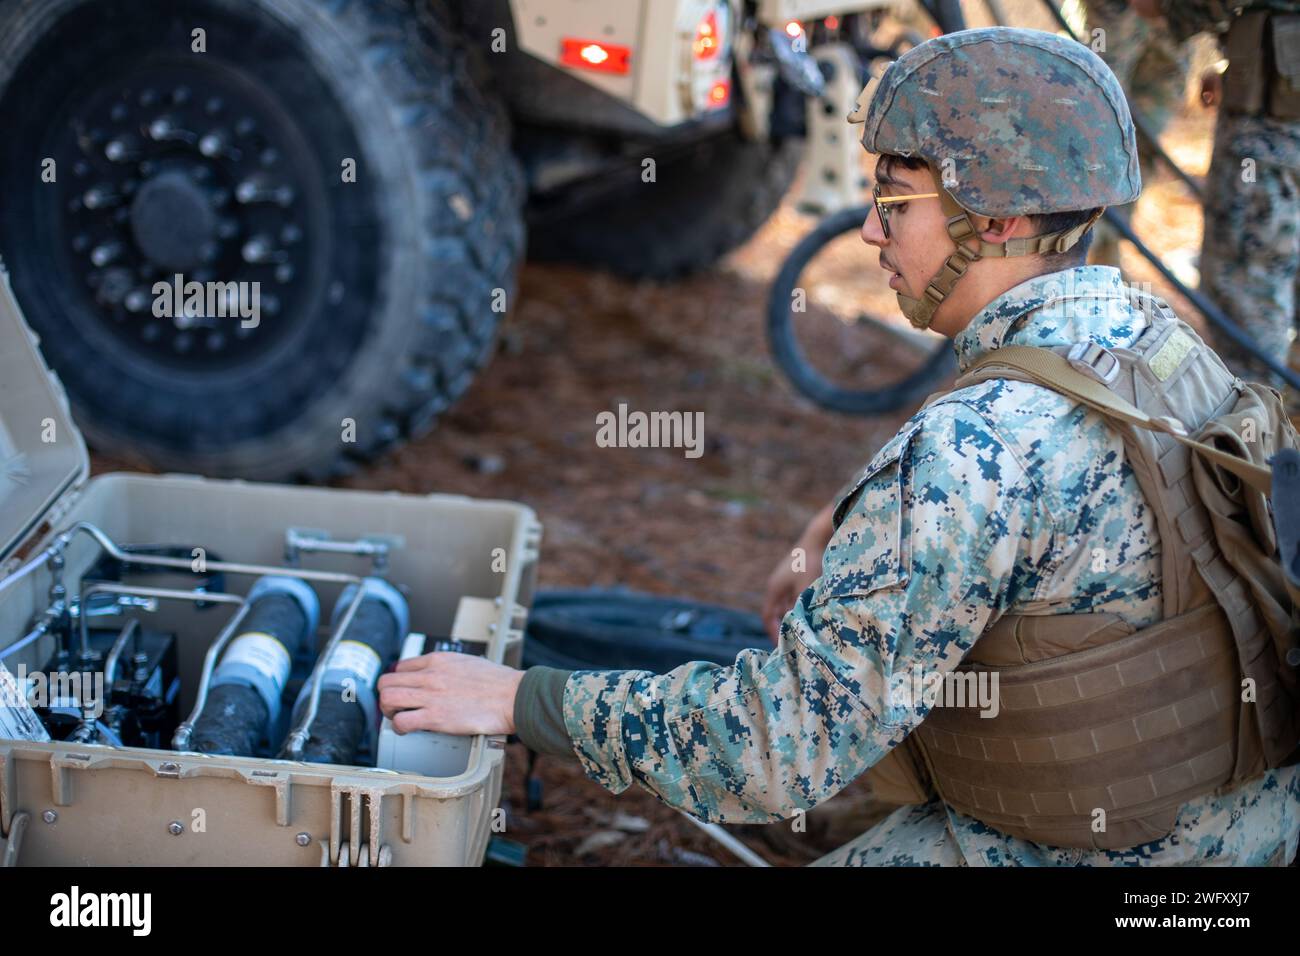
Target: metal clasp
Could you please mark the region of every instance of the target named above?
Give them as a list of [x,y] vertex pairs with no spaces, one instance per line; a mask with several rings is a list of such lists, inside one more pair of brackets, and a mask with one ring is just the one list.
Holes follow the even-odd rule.
[[1120,369],[1120,363],[1116,356],[1104,347],[1092,342],[1081,342],[1072,345],[1066,357],[1072,367],[1105,385],[1110,385],[1117,379]]

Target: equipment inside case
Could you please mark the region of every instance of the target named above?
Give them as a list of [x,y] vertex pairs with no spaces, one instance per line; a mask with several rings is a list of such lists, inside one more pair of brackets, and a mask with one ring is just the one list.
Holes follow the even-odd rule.
[[[412,648],[469,653],[519,667],[528,605],[532,598],[542,530],[531,510],[514,502],[219,480],[180,475],[89,474],[89,457],[57,380],[46,367],[0,267],[0,863],[283,865],[464,865],[482,862],[501,785],[504,739],[411,732],[395,748],[374,687],[380,675]],[[216,839],[175,840],[193,828],[186,815],[201,805],[239,824]]]
[[[381,761],[376,679],[413,648],[483,655],[496,607],[490,600],[462,597],[450,635],[440,639],[409,632],[409,610],[401,588],[380,577],[400,539],[375,535],[350,542],[336,541],[320,530],[287,529],[284,566],[226,563],[200,546],[168,544],[120,545],[94,524],[81,521],[56,536],[53,543],[0,583],[0,592],[41,568],[49,574],[48,602],[30,617],[24,637],[0,651],[0,663],[47,637],[55,646],[37,672],[46,684],[34,684],[23,666],[16,673],[50,739],[117,747],[128,746],[240,757],[274,758],[454,776],[466,767],[470,740],[425,732],[405,734],[404,753],[414,747],[426,757],[407,767]],[[178,710],[182,686],[177,660],[179,641],[206,648],[185,716]],[[367,576],[301,568],[302,556],[320,551],[370,562]],[[73,590],[65,583],[66,550],[82,535],[101,552]],[[150,629],[145,626],[164,600],[189,607],[177,631]],[[312,584],[344,585],[328,624],[319,624],[319,602]],[[227,578],[255,578],[243,595],[224,589]],[[118,621],[112,628],[91,622]]]

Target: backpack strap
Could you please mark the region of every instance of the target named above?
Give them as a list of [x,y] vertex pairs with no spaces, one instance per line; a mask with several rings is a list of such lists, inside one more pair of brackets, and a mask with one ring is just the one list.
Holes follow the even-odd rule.
[[1154,417],[1142,411],[1101,383],[1076,370],[1064,357],[1050,350],[1031,346],[1011,345],[997,349],[977,360],[955,386],[959,387],[996,377],[998,367],[1019,371],[1036,383],[1054,390],[1087,406],[1107,417],[1149,430],[1165,433],[1236,476],[1256,491],[1271,497],[1272,468],[1257,465],[1189,437],[1183,424],[1170,416]]

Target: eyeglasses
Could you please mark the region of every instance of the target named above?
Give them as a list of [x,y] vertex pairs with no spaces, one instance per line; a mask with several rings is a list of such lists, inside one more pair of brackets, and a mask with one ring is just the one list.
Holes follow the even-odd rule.
[[877,183],[872,190],[874,204],[881,223],[883,232],[886,239],[891,238],[888,216],[888,205],[913,200],[929,198],[938,198],[939,194],[935,192],[922,194],[915,194],[881,197],[880,192],[880,187]]

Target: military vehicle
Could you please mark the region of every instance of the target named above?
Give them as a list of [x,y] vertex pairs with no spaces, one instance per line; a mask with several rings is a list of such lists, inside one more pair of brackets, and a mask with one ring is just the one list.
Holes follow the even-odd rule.
[[[514,303],[516,271],[527,247],[535,258],[577,261],[628,276],[667,279],[708,265],[747,239],[775,208],[793,178],[806,140],[813,156],[805,204],[826,212],[855,202],[859,156],[842,123],[861,87],[860,66],[890,0],[171,0],[0,0],[0,250],[20,304],[67,389],[78,421],[94,446],[162,468],[218,476],[319,481],[347,471],[426,429],[464,391],[491,353],[498,323]],[[945,29],[961,26],[958,0],[927,0],[933,18]]]

